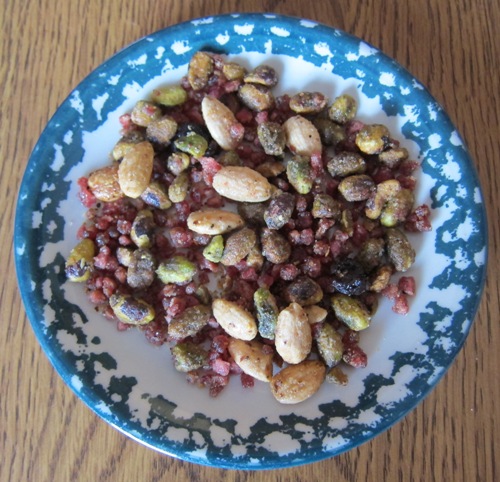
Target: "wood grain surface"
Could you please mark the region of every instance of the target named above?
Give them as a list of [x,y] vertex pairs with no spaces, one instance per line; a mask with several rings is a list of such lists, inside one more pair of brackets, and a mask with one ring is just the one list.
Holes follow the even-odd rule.
[[[0,481],[27,481],[207,481],[214,482],[273,481],[500,481],[500,381],[499,377],[500,357],[499,273],[500,257],[500,115],[500,2],[496,0],[364,0],[285,1],[109,0],[0,0],[0,96],[1,226],[2,278],[0,296]],[[142,36],[181,21],[223,12],[276,12],[319,21],[363,38],[394,58],[429,88],[434,97],[443,105],[469,147],[482,184],[489,217],[489,272],[484,296],[466,344],[437,388],[412,412],[385,433],[358,448],[329,460],[291,469],[259,472],[227,471],[189,464],[157,453],[134,442],[100,420],[63,383],[43,353],[26,318],[15,279],[12,246],[13,223],[17,191],[31,151],[47,121],[76,84],[111,55]]]

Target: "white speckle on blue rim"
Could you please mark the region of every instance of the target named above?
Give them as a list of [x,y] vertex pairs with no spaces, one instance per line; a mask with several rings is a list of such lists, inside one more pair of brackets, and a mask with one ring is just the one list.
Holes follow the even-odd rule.
[[[28,315],[38,339],[66,383],[102,418],[137,440],[160,451],[192,462],[236,469],[255,469],[288,467],[324,459],[353,448],[380,433],[414,407],[439,380],[462,345],[472,322],[484,280],[487,251],[482,193],[461,137],[440,107],[419,82],[375,48],[347,34],[311,21],[282,17],[278,15],[242,14],[196,19],[149,36],[117,54],[82,82],[57,111],[34,149],[20,189],[14,239],[18,279]],[[252,65],[264,61],[282,65],[282,84],[288,91],[314,85],[331,88],[331,98],[345,91],[357,94],[366,119],[376,117],[398,131],[414,157],[423,160],[420,193],[436,212],[432,231],[422,238],[426,261],[419,252],[417,263],[423,290],[412,301],[412,314],[398,322],[397,329],[379,321],[370,328],[372,336],[363,338],[371,363],[367,370],[350,372],[350,385],[332,394],[331,387],[324,386],[316,396],[297,407],[277,406],[264,386],[257,384],[251,392],[232,385],[216,401],[185,383],[172,369],[168,350],[149,350],[140,332],[116,333],[115,327],[96,318],[77,285],[63,282],[64,259],[76,240],[75,233],[85,217],[83,208],[77,204],[76,179],[103,163],[119,135],[119,117],[157,85],[179,82],[192,53],[202,48],[232,55]],[[403,329],[413,335],[402,343],[393,331]],[[151,375],[150,366],[163,366],[162,372]],[[307,70],[314,73],[314,80],[302,74]]]

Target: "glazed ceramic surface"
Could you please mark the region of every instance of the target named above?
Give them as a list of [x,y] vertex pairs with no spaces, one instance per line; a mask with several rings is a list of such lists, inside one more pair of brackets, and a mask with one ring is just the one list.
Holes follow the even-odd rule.
[[[462,346],[473,321],[483,286],[487,253],[484,204],[473,165],[457,130],[427,90],[400,66],[367,43],[334,29],[305,20],[269,15],[252,14],[206,18],[170,27],[132,44],[96,69],[73,91],[51,119],[33,151],[19,193],[15,231],[15,256],[20,289],[32,327],[49,359],[70,388],[105,421],[136,440],[159,451],[191,462],[229,468],[257,469],[287,467],[316,461],[344,452],[378,435],[414,408],[441,378]],[[298,405],[281,405],[274,400],[267,384],[258,381],[252,389],[243,389],[236,378],[218,398],[210,398],[207,391],[188,384],[184,376],[174,370],[168,346],[152,347],[138,331],[117,332],[115,325],[99,316],[87,300],[82,285],[66,282],[64,271],[65,259],[76,242],[76,234],[86,211],[78,200],[78,178],[109,162],[109,153],[120,136],[119,118],[157,86],[177,83],[186,72],[191,55],[200,49],[226,54],[249,68],[264,62],[274,67],[281,77],[276,93],[295,93],[302,90],[321,91],[331,98],[349,92],[359,103],[358,119],[367,123],[383,123],[423,166],[418,175],[417,202],[431,206],[433,231],[409,236],[418,256],[409,274],[417,279],[417,294],[411,300],[410,313],[405,316],[393,314],[389,300],[383,300],[369,330],[363,333],[361,345],[368,355],[368,367],[348,370],[349,384],[344,387],[326,384],[312,398]]]

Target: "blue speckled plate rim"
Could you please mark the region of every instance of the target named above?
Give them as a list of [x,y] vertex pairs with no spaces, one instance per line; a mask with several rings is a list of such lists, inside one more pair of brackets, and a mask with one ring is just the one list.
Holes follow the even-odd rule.
[[[163,446],[155,439],[150,440],[147,433],[140,439],[123,429],[117,421],[117,417],[105,413],[96,407],[99,400],[92,391],[84,390],[77,392],[70,382],[71,372],[60,354],[54,350],[50,340],[43,333],[40,315],[43,321],[43,309],[33,304],[33,298],[30,293],[30,260],[36,245],[29,237],[31,219],[27,220],[23,213],[32,213],[29,197],[17,201],[14,238],[16,269],[22,298],[33,329],[43,349],[56,370],[66,383],[91,409],[108,423],[132,438],[152,448],[181,459],[200,464],[232,469],[245,469],[249,467],[225,460],[205,460],[187,455],[181,451]],[[251,469],[271,469],[289,467],[317,461],[333,456],[351,449],[371,439],[399,421],[427,395],[446,372],[463,345],[470,329],[473,320],[469,320],[469,324],[461,339],[456,342],[456,348],[447,363],[431,385],[421,392],[419,397],[398,405],[398,413],[376,426],[376,430],[366,431],[360,437],[338,450],[319,453],[312,457],[306,454],[283,457],[278,456],[264,461],[261,466],[252,466]],[[304,28],[300,23],[302,19],[277,15],[249,14],[225,15],[210,17],[219,29],[224,21],[231,25],[247,22],[257,24],[267,22],[287,28],[299,28],[307,33],[318,33],[326,37],[335,35],[344,42],[352,42],[353,46],[359,46],[360,39],[334,28],[315,22],[313,28]],[[166,28],[136,41],[118,52],[87,76],[72,92],[81,89],[107,70],[109,63],[117,63],[140,52],[146,43],[157,41],[166,37],[172,40],[175,36],[197,28],[201,25],[189,21]],[[21,184],[20,192],[27,191],[27,186],[36,185],[39,164],[43,164],[44,148],[50,148],[54,144],[46,141],[57,131],[59,117],[64,115],[65,107],[71,97],[71,93],[54,114],[41,135],[31,157]],[[470,183],[481,191],[475,169],[465,148],[461,166],[470,175]],[[405,69],[374,47],[378,56],[388,64],[397,68],[398,76],[414,79]],[[487,261],[487,229],[484,203],[481,209],[481,218],[477,223],[482,229],[486,248],[485,256]],[[476,292],[482,293],[486,276],[486,262],[481,269],[481,283]],[[476,313],[481,297],[477,296],[470,312]],[[428,101],[436,102],[425,89],[420,93]],[[29,250],[22,256],[16,255],[21,245]],[[446,113],[443,111],[439,114],[453,127]]]

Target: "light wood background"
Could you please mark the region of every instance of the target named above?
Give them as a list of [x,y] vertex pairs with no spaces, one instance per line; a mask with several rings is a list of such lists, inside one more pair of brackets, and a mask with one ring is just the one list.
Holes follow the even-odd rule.
[[[206,481],[215,482],[270,481],[500,481],[500,318],[499,314],[500,218],[500,80],[500,2],[496,0],[363,0],[284,1],[110,0],[0,0],[0,96],[0,156],[1,168],[0,211],[3,217],[0,227],[1,264],[0,313],[0,481],[29,481]],[[235,472],[197,466],[160,455],[139,445],[105,424],[78,400],[55,373],[36,340],[24,312],[16,285],[12,248],[12,230],[17,189],[31,151],[46,122],[77,83],[112,54],[142,36],[175,23],[197,17],[239,11],[265,11],[298,16],[322,22],[359,36],[394,58],[425,84],[447,111],[468,145],[481,180],[489,215],[489,276],[480,308],[468,340],[448,373],[426,400],[400,422],[368,444],[329,460],[297,468],[266,472]]]

